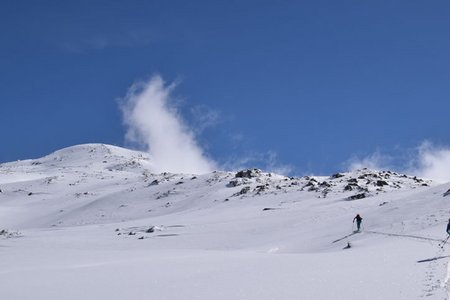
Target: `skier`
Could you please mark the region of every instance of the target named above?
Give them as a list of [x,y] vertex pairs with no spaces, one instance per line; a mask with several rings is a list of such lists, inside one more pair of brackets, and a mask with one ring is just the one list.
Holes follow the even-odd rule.
[[[354,223],[356,219],[357,228],[358,233],[360,230],[360,226],[363,218],[358,214],[354,217],[353,222]],[[450,222],[449,223],[450,225]]]
[[450,236],[450,218],[449,221],[447,225],[447,232],[448,236],[440,243],[439,242],[439,246],[443,249],[448,240],[449,240]]

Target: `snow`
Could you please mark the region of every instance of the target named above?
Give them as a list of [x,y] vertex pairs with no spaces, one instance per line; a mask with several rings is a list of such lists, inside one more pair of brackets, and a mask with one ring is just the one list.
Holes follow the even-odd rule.
[[[152,173],[152,161],[148,154],[108,145],[88,144],[66,148],[39,159],[0,164],[0,228],[5,230],[0,236],[0,251],[4,259],[0,261],[0,299],[419,299],[450,299],[450,254],[447,245],[443,249],[437,245],[446,237],[445,231],[450,211],[445,193],[450,189],[450,184],[439,185],[427,180],[387,171],[362,170],[330,176],[316,176],[293,178],[252,170],[237,178],[235,172],[214,172],[207,175]],[[352,220],[358,212],[363,218],[363,231],[333,243],[354,231]],[[351,196],[364,194],[364,198],[351,200]],[[343,250],[349,242],[352,248]]]

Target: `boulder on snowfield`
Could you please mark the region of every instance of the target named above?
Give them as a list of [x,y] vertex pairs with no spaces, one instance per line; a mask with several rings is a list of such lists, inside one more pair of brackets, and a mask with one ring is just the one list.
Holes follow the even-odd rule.
[[348,200],[355,200],[362,199],[367,197],[366,194],[367,193],[361,193],[359,194],[353,195],[348,197]]

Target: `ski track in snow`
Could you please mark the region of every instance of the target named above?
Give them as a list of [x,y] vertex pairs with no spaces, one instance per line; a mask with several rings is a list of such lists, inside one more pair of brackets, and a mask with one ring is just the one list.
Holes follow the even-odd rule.
[[446,275],[443,281],[442,282],[441,286],[445,291],[447,295],[447,300],[450,300],[450,261],[446,263],[447,266],[446,271]]
[[[442,299],[439,295],[442,291],[445,296],[445,300],[450,300],[450,263],[449,259],[450,255],[444,253],[445,251],[445,245],[441,249],[441,244],[438,244],[438,249],[434,257],[418,261],[420,263],[427,262],[428,264],[426,268],[424,283],[424,289],[421,298],[433,298],[440,297],[437,299]],[[441,280],[441,274],[445,274],[445,278]]]
[[[433,260],[429,260],[426,270],[425,275],[425,284],[424,282],[425,288],[422,297],[429,297],[434,296],[436,292],[441,286],[440,281],[437,277],[437,273],[439,268],[439,261],[435,259],[431,259]],[[438,257],[442,255],[442,251],[440,249],[434,257]]]

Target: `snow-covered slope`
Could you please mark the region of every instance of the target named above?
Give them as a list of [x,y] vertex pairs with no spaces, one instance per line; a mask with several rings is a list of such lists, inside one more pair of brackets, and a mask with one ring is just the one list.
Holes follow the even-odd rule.
[[[0,299],[321,299],[449,299],[450,279],[449,252],[445,246],[442,250],[437,244],[446,237],[445,228],[449,215],[450,184],[437,185],[430,181],[389,171],[361,170],[324,176],[294,178],[253,170],[243,170],[239,172],[216,172],[200,176],[191,174],[152,174],[152,159],[144,153],[107,145],[89,144],[66,148],[39,159],[0,164],[0,229],[4,229],[0,243],[0,250],[7,259],[0,263]],[[363,218],[363,231],[353,235],[352,219],[358,212]],[[351,248],[343,249],[350,242]]]

